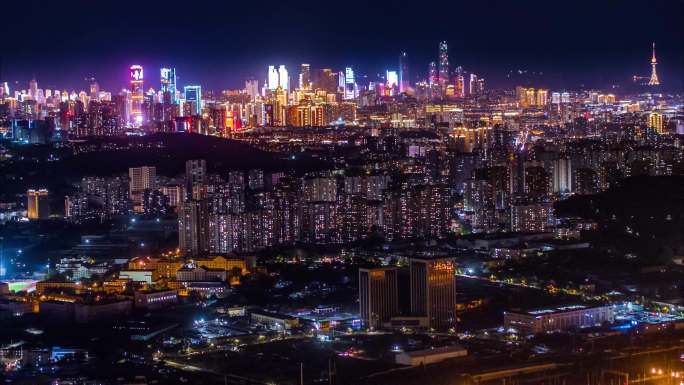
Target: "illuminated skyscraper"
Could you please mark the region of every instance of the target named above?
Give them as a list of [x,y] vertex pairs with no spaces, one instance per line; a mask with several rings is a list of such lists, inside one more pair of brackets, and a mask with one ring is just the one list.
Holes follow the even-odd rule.
[[290,90],[289,85],[290,84],[289,79],[289,75],[285,65],[280,65],[278,69],[278,77],[279,75],[278,85],[284,90],[288,91]]
[[388,70],[386,72],[386,85],[388,89],[392,89],[392,93],[393,95],[397,93],[399,85],[399,79],[398,75],[396,71],[392,71]]
[[399,92],[402,93],[407,91],[410,87],[410,81],[408,61],[407,54],[406,52],[402,52],[399,57],[399,73],[398,77],[399,87]]
[[428,75],[429,89],[430,98],[434,98],[434,97],[438,96],[439,92],[437,90],[439,86],[439,78],[437,68],[437,63],[433,61],[429,63]]
[[345,84],[344,93],[344,100],[350,100],[356,98],[356,86],[354,72],[351,67],[346,67],[344,75]]
[[656,67],[657,63],[655,52],[655,43],[653,43],[652,56],[651,60],[652,72],[649,80],[648,85],[652,86],[656,86],[660,84],[656,71]]
[[468,89],[469,88],[468,92],[472,95],[477,93],[477,75],[473,73],[470,74],[469,85]]
[[654,129],[658,134],[662,134],[663,132],[663,116],[661,113],[655,112],[651,112],[648,116],[648,127]]
[[29,97],[33,100],[37,100],[38,94],[38,85],[37,81],[34,76],[29,82]]
[[267,82],[267,88],[272,91],[276,89],[278,87],[279,83],[279,73],[275,66],[271,65],[268,67]]
[[168,92],[170,95],[170,99],[172,104],[177,104],[176,93],[177,88],[176,83],[176,77],[175,68],[161,68],[160,73],[161,80],[161,84],[160,89],[162,93]]
[[439,83],[443,93],[449,80],[449,67],[448,48],[446,40],[439,43]]
[[410,259],[410,280],[411,302],[411,312],[416,316],[424,316],[428,318],[429,327],[444,330],[456,325],[456,280],[455,274],[456,264],[452,258],[440,258],[436,259],[415,257]]
[[36,190],[30,189],[27,193],[27,208],[28,218],[32,220],[43,219],[47,219],[49,215],[48,191],[44,189]]
[[542,89],[538,89],[536,95],[536,105],[542,107],[547,105],[548,101],[548,90]]
[[99,85],[95,79],[92,79],[92,80],[89,87],[90,91],[90,97],[91,101],[98,101],[99,99],[99,92],[100,90]]
[[310,65],[308,64],[301,64],[299,78],[299,88],[302,89],[310,89],[311,87]]
[[254,79],[249,79],[245,81],[245,88],[246,92],[250,97],[252,101],[259,95],[259,88],[258,80]]
[[139,65],[133,65],[129,67],[129,72],[131,87],[131,107],[129,117],[131,125],[139,126],[143,123],[142,106],[144,97],[143,76],[143,67]]
[[463,97],[465,94],[465,80],[463,76],[463,75],[458,74],[456,77],[455,91],[455,95],[459,97]]
[[10,91],[9,86],[7,82],[4,82],[0,83],[0,97],[6,97],[10,95]]
[[359,269],[359,297],[360,315],[365,325],[376,328],[380,326],[382,322],[386,322],[393,316],[397,315],[398,311],[398,293],[397,268],[393,267],[375,268],[370,269],[362,268]]
[[184,87],[185,101],[187,103],[192,102],[194,107],[193,111],[194,115],[201,115],[202,107],[201,90],[201,86],[197,85],[190,85]]

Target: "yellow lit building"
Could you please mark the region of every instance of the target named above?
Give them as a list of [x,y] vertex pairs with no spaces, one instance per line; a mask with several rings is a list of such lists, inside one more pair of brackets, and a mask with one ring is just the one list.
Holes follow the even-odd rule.
[[65,290],[63,289],[79,291],[81,287],[81,284],[77,282],[65,281],[54,280],[50,280],[40,281],[36,283],[36,293],[40,295],[50,290]]
[[599,94],[597,98],[598,103],[605,104],[613,104],[617,101],[615,95],[611,94]]
[[222,256],[217,256],[210,258],[198,259],[194,260],[197,266],[204,267],[210,269],[219,269],[224,270],[229,272],[235,269],[239,269],[241,275],[245,275],[248,274],[248,271],[246,263],[244,259],[232,258],[226,258]]
[[27,204],[28,218],[32,220],[43,219],[47,219],[49,215],[48,191],[44,189],[36,190],[30,189],[27,193]]
[[423,258],[415,257],[410,259],[411,312],[415,315],[428,317],[429,327],[440,330],[445,330],[456,326],[456,264],[452,258]]
[[663,124],[663,116],[661,113],[655,112],[651,112],[648,116],[648,127],[654,129],[658,134],[662,134],[664,133]]
[[150,257],[142,257],[131,259],[128,263],[128,270],[154,270],[155,274],[154,275],[157,279],[162,278],[171,279],[175,278],[177,271],[182,268],[183,264],[181,261],[170,260]]
[[548,102],[548,90],[542,89],[538,89],[536,93],[536,105],[542,107],[542,106],[546,106]]

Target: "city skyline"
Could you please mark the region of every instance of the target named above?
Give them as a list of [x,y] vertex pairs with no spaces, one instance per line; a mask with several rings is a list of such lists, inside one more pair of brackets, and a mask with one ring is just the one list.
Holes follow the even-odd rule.
[[322,3],[187,1],[116,3],[110,1],[26,2],[3,5],[3,43],[0,50],[0,376],[9,384],[475,385],[527,384],[566,385],[684,385],[684,102],[681,39],[684,0],[460,1]]
[[[444,5],[444,11],[454,11],[454,21],[443,20],[445,15],[434,15],[438,28],[424,29],[426,21],[408,15],[410,9],[407,5],[394,8],[349,4],[362,19],[364,15],[380,15],[398,22],[386,25],[380,22],[369,30],[353,28],[338,32],[323,23],[326,13],[301,5],[289,8],[266,3],[264,14],[283,19],[282,26],[286,31],[278,40],[270,37],[279,30],[275,25],[259,22],[255,9],[248,5],[238,5],[232,11],[234,29],[226,40],[223,21],[205,13],[197,33],[176,27],[173,22],[142,21],[156,7],[145,3],[139,6],[142,18],[136,33],[118,30],[126,23],[132,21],[133,15],[124,14],[106,3],[87,8],[80,14],[96,18],[99,22],[97,35],[87,30],[87,25],[66,10],[52,9],[50,4],[40,6],[47,11],[34,14],[30,24],[43,25],[56,17],[66,20],[71,29],[84,32],[70,41],[68,35],[59,35],[64,41],[58,53],[49,45],[39,50],[27,50],[32,46],[39,46],[46,36],[40,28],[27,30],[21,43],[9,41],[0,60],[0,80],[26,82],[34,75],[43,83],[52,87],[76,88],[86,78],[94,77],[105,87],[116,90],[127,81],[120,70],[134,62],[153,69],[172,65],[179,70],[179,83],[202,85],[213,91],[239,87],[246,78],[261,77],[261,69],[271,63],[285,63],[289,69],[307,62],[315,68],[342,68],[352,65],[357,73],[371,77],[398,69],[397,55],[407,51],[412,81],[427,77],[427,63],[437,60],[437,42],[446,41],[449,45],[451,67],[460,66],[488,78],[493,88],[515,85],[506,75],[519,69],[545,74],[537,79],[548,87],[571,88],[607,88],[614,84],[623,85],[634,75],[648,75],[649,48],[654,40],[658,46],[659,74],[664,90],[681,90],[682,57],[677,27],[681,22],[681,5],[663,1],[647,2],[630,1],[619,5],[610,3],[591,4],[595,12],[585,12],[582,2],[567,5],[562,11],[572,23],[565,23],[554,8],[540,1],[523,10],[501,2],[492,2],[496,6],[466,4]],[[627,39],[618,38],[620,24],[629,22],[638,23],[641,27]],[[195,14],[208,10],[221,11],[221,5],[201,3],[185,17],[190,21]],[[9,12],[9,31],[27,21],[19,12]],[[308,22],[298,22],[297,15]]]

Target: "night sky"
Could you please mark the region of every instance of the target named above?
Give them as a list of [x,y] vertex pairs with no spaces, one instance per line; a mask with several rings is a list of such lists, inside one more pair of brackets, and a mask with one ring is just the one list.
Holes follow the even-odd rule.
[[357,72],[372,77],[386,69],[397,69],[398,52],[405,50],[409,55],[412,80],[426,77],[428,61],[436,60],[438,42],[445,39],[449,44],[451,66],[459,65],[486,78],[488,87],[512,86],[524,80],[505,78],[508,71],[521,69],[544,73],[526,81],[538,86],[578,88],[582,85],[605,88],[616,83],[628,83],[632,74],[649,75],[650,43],[656,40],[661,82],[667,90],[681,91],[684,63],[684,0],[540,1],[384,1],[211,1],[193,0],[139,1],[80,0],[58,1],[6,0],[1,7],[0,80],[11,82],[11,87],[27,88],[26,83],[34,73],[41,87],[77,89],[86,88],[84,78],[94,76],[104,88],[112,90],[126,85],[127,66],[137,62],[146,68],[147,85],[157,88],[160,66],[176,66],[179,86],[196,82],[209,89],[241,88],[246,77],[254,76],[263,82],[268,64],[287,64],[291,74],[296,74],[299,63],[308,62],[313,68],[353,66]]

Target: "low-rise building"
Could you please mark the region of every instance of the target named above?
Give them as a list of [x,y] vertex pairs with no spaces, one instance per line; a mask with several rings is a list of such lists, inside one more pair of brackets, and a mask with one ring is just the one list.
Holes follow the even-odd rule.
[[163,290],[159,291],[135,291],[134,298],[135,307],[152,310],[161,308],[172,305],[177,303],[177,292],[174,290]]
[[252,311],[250,314],[250,322],[254,324],[263,324],[282,329],[287,330],[299,326],[299,318],[283,314],[261,311]]
[[431,349],[422,350],[398,353],[395,358],[396,364],[412,366],[423,365],[435,363],[448,359],[467,356],[467,350],[461,346],[457,345],[448,346]]
[[566,330],[584,327],[598,326],[606,322],[610,323],[614,322],[614,309],[611,305],[601,306],[571,305],[536,309],[525,311],[509,311],[504,313],[504,326],[506,330],[513,330],[522,334],[534,334],[559,330]]

